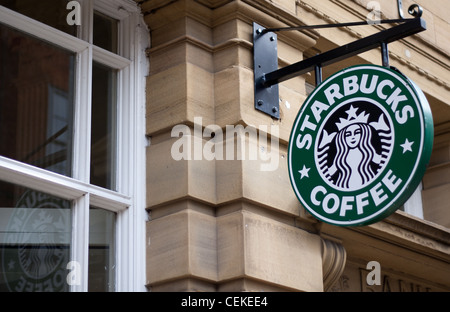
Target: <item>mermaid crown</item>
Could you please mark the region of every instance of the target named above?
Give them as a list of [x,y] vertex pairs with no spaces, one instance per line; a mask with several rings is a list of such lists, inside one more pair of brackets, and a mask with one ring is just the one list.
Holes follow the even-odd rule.
[[335,123],[339,131],[353,124],[358,124],[362,123],[367,124],[369,116],[371,115],[367,114],[364,111],[358,115],[350,115],[349,113],[347,119],[341,118],[340,118],[339,122]]

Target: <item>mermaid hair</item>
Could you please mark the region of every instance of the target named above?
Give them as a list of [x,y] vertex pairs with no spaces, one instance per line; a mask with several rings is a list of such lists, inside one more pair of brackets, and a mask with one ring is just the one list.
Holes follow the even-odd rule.
[[[359,123],[358,125],[361,130],[361,138],[359,144],[356,148],[360,150],[362,155],[362,159],[358,167],[358,173],[361,177],[363,185],[366,183],[376,175],[371,166],[372,160],[376,152],[371,142],[372,138],[372,132],[370,126],[366,124]],[[334,164],[338,170],[338,176],[336,181],[336,185],[342,188],[349,188],[349,183],[352,172],[350,165],[346,162],[350,149],[345,139],[345,133],[348,127],[347,127],[338,132],[336,139],[336,156],[334,160]]]

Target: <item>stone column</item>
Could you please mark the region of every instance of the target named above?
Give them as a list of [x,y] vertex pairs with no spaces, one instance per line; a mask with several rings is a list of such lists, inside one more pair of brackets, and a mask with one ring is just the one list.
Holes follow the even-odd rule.
[[[147,88],[147,135],[151,138],[147,163],[147,205],[150,217],[147,228],[147,286],[154,291],[254,291],[263,290],[324,291],[323,259],[323,242],[314,227],[315,221],[307,217],[291,189],[286,162],[287,144],[293,121],[306,96],[304,77],[294,78],[280,85],[280,120],[274,119],[254,109],[252,22],[269,27],[281,27],[302,24],[295,15],[295,1],[183,0],[175,1],[161,0],[142,3],[142,8],[151,32],[152,45],[149,49],[150,67]],[[279,65],[284,66],[302,60],[303,52],[314,45],[316,37],[313,32],[296,32],[278,34]]]

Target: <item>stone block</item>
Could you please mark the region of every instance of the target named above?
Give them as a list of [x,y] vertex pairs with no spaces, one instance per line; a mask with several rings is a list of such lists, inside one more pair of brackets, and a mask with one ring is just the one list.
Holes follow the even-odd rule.
[[267,284],[299,291],[323,291],[321,248],[320,237],[306,232],[300,229],[249,212],[241,211],[222,216],[217,219],[218,241],[218,272],[219,283],[232,280],[247,278],[258,280],[263,280]]
[[446,184],[450,184],[450,163],[446,163],[438,167],[431,168],[426,171],[424,176],[423,179],[423,187],[425,190],[428,189],[442,185]]
[[[167,139],[152,145],[148,148],[147,155],[147,207],[150,208],[154,206],[162,205],[168,202],[188,197],[199,201],[212,203],[216,203],[216,191],[215,162],[204,158],[197,160],[194,159],[195,147],[193,133],[189,135],[174,134],[180,136]],[[186,154],[185,160],[179,158],[184,148],[190,148],[190,155]],[[200,139],[199,145],[203,147],[204,141]],[[184,126],[188,132],[191,128]]]
[[149,286],[163,284],[172,280],[188,278],[201,279],[212,282],[216,282],[217,278],[217,270],[216,221],[214,217],[190,210],[184,210],[177,213],[172,214],[147,222],[147,229],[148,240],[147,251],[147,283]]
[[438,224],[444,226],[448,228],[450,227],[450,215],[448,212],[448,204],[450,201],[450,184],[445,184],[440,186],[425,190],[422,192],[423,204],[423,209],[424,219]]
[[301,207],[292,189],[287,168],[287,147],[279,142],[277,133],[271,133],[272,128],[266,128],[266,132],[254,127],[238,125],[231,128],[225,135],[224,148],[226,156],[224,160],[216,161],[217,195],[217,203],[220,205],[228,202],[242,199],[253,202],[272,210],[293,216],[298,216]]
[[189,63],[185,63],[171,68],[148,77],[147,82],[147,135],[151,135],[172,128],[177,125],[189,122],[193,123],[195,117],[202,117],[206,125],[214,123],[214,91],[213,87],[214,81],[213,74],[203,69]]
[[153,49],[149,55],[151,67],[150,68],[150,76],[181,64],[188,63],[192,64],[209,72],[213,72],[213,58],[210,51],[198,46],[195,41],[190,41],[186,39],[182,39],[169,45],[157,49]]

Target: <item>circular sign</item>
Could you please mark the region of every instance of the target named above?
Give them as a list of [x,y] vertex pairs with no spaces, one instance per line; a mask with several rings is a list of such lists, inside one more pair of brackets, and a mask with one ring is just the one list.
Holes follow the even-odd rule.
[[288,152],[288,165],[290,178],[295,194],[303,206],[318,219],[331,224],[342,226],[358,226],[371,224],[388,216],[401,206],[412,194],[420,183],[430,158],[433,141],[433,122],[430,107],[422,91],[411,81],[394,69],[373,65],[358,65],[343,70],[333,75],[320,84],[305,101],[296,118],[290,137]]

